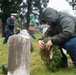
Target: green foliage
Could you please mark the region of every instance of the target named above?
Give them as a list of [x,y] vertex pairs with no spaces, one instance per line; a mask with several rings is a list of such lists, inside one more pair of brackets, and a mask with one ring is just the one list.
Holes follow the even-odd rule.
[[35,51],[34,50],[33,44],[31,42],[31,52]]
[[18,14],[17,16],[17,20],[16,18],[14,25],[15,23],[15,30],[17,30],[17,28],[21,29],[22,27],[22,22],[20,17],[19,16]]
[[[39,54],[40,50],[39,52],[39,48],[37,44],[37,40],[42,34],[40,33],[42,32],[35,34],[35,35],[37,39],[35,40],[31,37],[31,41],[33,45],[34,49],[34,50],[30,55],[30,75],[76,75],[76,69],[74,69],[72,64],[70,63],[71,61],[69,55],[68,58],[68,64],[69,64],[68,68],[58,68],[58,71],[54,72],[49,71],[46,67],[44,63],[41,59],[40,55]],[[8,62],[8,44],[4,45],[1,45],[0,48],[0,75],[7,75],[5,74],[4,74],[2,70],[2,66],[3,64],[7,64]],[[0,44],[2,44],[4,38],[1,37],[1,34],[0,36]]]
[[[41,57],[44,62],[44,63],[48,69],[52,71],[56,71],[59,66],[61,62],[62,55],[60,50],[59,47],[60,46],[54,45],[51,47],[50,46],[50,50],[47,50],[46,45],[45,48],[42,50],[41,51],[40,55],[41,53]],[[45,43],[50,39],[52,38],[45,38],[44,41]]]
[[2,18],[5,22],[8,16],[10,16],[11,13],[17,13],[15,12],[19,11],[20,7],[20,5],[23,0],[2,0],[0,1],[2,13]]

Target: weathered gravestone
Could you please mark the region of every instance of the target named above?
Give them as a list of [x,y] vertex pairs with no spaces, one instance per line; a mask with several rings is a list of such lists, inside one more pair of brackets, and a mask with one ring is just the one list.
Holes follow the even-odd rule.
[[9,47],[8,60],[8,75],[30,75],[29,69],[30,61],[30,37],[27,31],[28,30],[21,30],[19,34],[18,35],[14,35],[10,36],[9,41]]

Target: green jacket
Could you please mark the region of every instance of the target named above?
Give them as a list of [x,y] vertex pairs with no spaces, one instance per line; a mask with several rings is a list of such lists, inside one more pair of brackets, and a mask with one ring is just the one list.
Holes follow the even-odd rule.
[[51,24],[50,26],[42,37],[38,39],[44,39],[46,37],[50,36],[51,38],[51,40],[53,44],[58,44],[56,45],[63,43],[69,39],[73,37],[76,37],[76,29],[75,18],[71,16],[71,15],[66,13],[58,12],[56,10],[49,8],[45,8],[42,13],[42,20],[40,21],[49,20],[53,22],[52,26]]
[[34,26],[36,24],[35,19],[35,15],[34,14],[30,14],[30,21],[29,25],[32,26]]

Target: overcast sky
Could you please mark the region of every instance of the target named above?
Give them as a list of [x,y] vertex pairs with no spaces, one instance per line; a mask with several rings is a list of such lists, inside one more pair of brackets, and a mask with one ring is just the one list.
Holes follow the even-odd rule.
[[26,0],[23,0],[23,2],[26,2]]
[[70,4],[65,0],[48,0],[51,2],[48,3],[48,7],[54,8],[54,9],[58,11],[62,11],[63,13],[63,11],[69,13],[74,16],[75,16],[74,12],[73,11],[72,6],[70,6]]
[[[74,16],[75,16],[74,12],[72,8],[72,6],[70,6],[70,4],[65,0],[49,0],[48,7],[49,7],[53,8],[58,11],[63,11],[69,13]],[[26,2],[26,0],[22,0],[25,2]]]

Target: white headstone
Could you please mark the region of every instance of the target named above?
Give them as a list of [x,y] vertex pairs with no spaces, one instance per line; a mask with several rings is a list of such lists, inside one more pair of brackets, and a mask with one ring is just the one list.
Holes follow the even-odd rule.
[[8,60],[8,75],[30,75],[29,69],[30,61],[30,46],[31,48],[30,43],[30,37],[27,31],[28,30],[21,30],[19,34],[18,35],[14,35],[10,36],[9,41],[9,47]]

